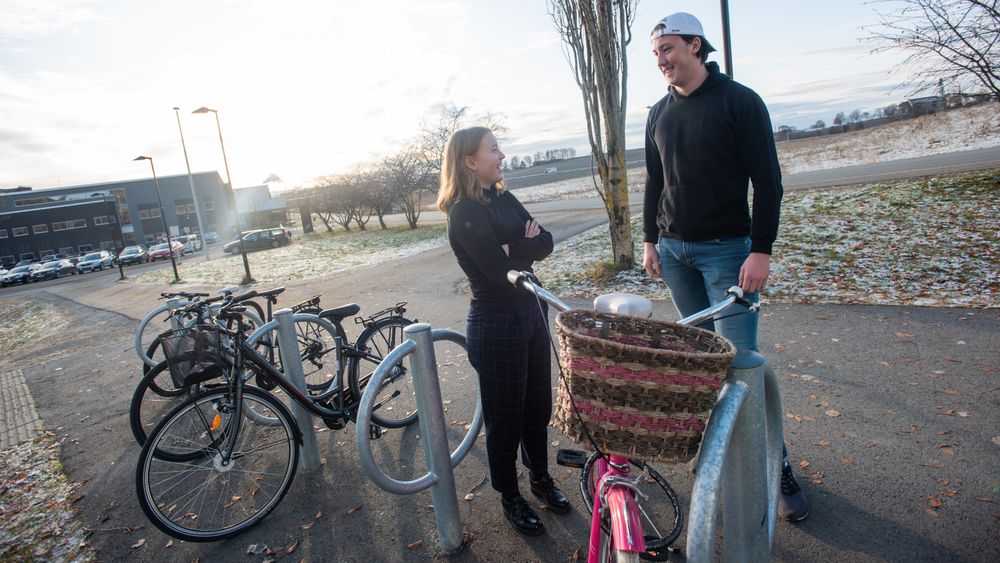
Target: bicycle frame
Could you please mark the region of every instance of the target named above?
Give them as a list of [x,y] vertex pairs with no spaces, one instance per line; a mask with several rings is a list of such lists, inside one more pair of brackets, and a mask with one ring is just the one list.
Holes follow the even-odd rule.
[[[593,504],[588,562],[593,563],[604,561],[615,551],[645,552],[645,544],[640,511],[635,494],[641,494],[636,485],[643,477],[630,479],[629,459],[613,455],[599,460],[594,481]],[[705,545],[711,546],[708,540],[701,537],[710,533],[714,542],[715,527],[714,513],[708,514],[710,505],[714,508],[718,496],[709,493],[717,489],[726,445],[733,428],[733,423],[748,391],[747,385],[739,380],[727,385],[720,394],[717,411],[725,411],[725,415],[713,412],[706,430],[704,446],[716,467],[710,479],[699,479],[703,483],[692,502],[699,510],[698,516],[706,521],[710,532],[699,532],[696,560],[702,560]],[[728,291],[724,300],[704,310],[679,320],[678,324],[695,325],[712,318],[739,302],[747,306],[739,287],[734,286]],[[543,288],[532,282],[524,272],[510,271],[507,276],[511,283],[532,293],[561,311],[572,310],[570,306]],[[768,493],[768,528],[772,537],[776,497]],[[769,408],[777,398],[777,385],[769,381],[767,399]],[[602,523],[606,512],[611,521],[611,538],[604,532]],[[747,305],[750,312],[756,312],[759,308],[758,302]],[[769,458],[768,472],[777,465]],[[768,439],[769,443],[775,441],[772,434]],[[689,525],[689,541],[693,529]],[[776,422],[768,420],[770,427]],[[780,417],[776,427],[780,429]],[[704,452],[701,462],[706,461]],[[581,486],[591,486],[588,482]],[[692,520],[696,517],[692,510]]]

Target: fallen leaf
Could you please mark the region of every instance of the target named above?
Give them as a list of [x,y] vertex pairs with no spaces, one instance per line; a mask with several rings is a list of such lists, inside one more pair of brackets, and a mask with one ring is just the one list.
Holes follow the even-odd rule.
[[1000,446],[1000,435],[996,436],[994,436],[991,440],[993,444]]
[[811,465],[811,463],[806,459],[804,459],[800,461],[799,466],[801,469],[805,469],[807,467]]
[[135,549],[141,547],[145,544],[146,539],[139,539],[136,543],[131,546],[132,549]]
[[821,471],[815,471],[808,476],[811,478],[816,479],[820,479],[824,477],[824,473]]
[[833,443],[829,440],[825,439],[822,439],[815,443],[815,444],[821,447],[827,447],[831,445]]
[[909,337],[913,337],[914,335],[910,333],[902,332],[896,332],[895,335],[902,338]]
[[964,411],[958,411],[957,413],[959,417],[960,417],[964,418],[969,416],[969,413]]
[[996,504],[998,502],[988,497],[982,496],[973,496],[972,499],[980,502],[984,502]]
[[414,542],[407,545],[406,547],[411,550],[416,549],[422,546],[422,540],[418,540]]
[[959,361],[956,357],[952,356],[944,356],[944,358],[945,360],[950,362],[959,363]]
[[936,508],[940,507],[943,503],[943,502],[940,498],[934,497],[929,497],[929,503],[931,507]]
[[939,518],[939,515],[934,509],[930,508],[925,508],[925,512],[926,512],[930,515],[935,518]]
[[941,452],[942,453],[948,455],[954,455],[954,450],[952,446],[953,445],[946,444],[942,444],[938,446],[938,447]]
[[580,557],[581,549],[577,548],[574,552],[571,559],[573,561],[579,561]]
[[888,367],[890,366],[890,363],[886,361],[879,361],[878,363],[883,366]]
[[811,479],[810,482],[811,484],[816,485],[820,485],[823,483],[822,479]]
[[265,544],[252,544],[247,547],[246,554],[253,555],[258,555],[263,554],[267,547]]
[[960,394],[959,390],[946,389],[941,392],[944,394],[952,396],[959,396]]
[[950,482],[950,480],[946,479],[937,479],[936,481],[939,485],[944,486],[948,485]]
[[314,516],[317,520],[321,518],[322,514],[322,512],[321,511],[317,511]]
[[828,410],[824,413],[828,416],[832,417],[836,417],[840,416],[840,415],[839,411],[833,410]]
[[364,505],[356,505],[347,511],[346,514],[352,514],[361,510],[362,510],[363,506]]
[[307,530],[312,528],[315,524],[315,522],[310,522],[305,524],[299,525],[300,529]]
[[286,554],[291,554],[295,552],[298,546],[298,542],[295,542],[286,549]]
[[918,432],[919,428],[919,427],[915,425],[911,425],[905,432],[910,433],[914,433]]
[[952,497],[956,496],[958,492],[958,491],[954,489],[945,489],[941,494],[945,496]]
[[168,540],[164,546],[165,550],[167,548],[171,548],[173,544],[173,542],[172,540]]
[[842,460],[842,464],[845,465],[850,465],[854,464],[853,460],[852,459],[848,457],[844,457]]

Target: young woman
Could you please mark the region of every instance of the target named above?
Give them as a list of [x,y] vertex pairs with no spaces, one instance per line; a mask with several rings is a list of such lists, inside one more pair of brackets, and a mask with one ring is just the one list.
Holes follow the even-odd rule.
[[538,225],[517,199],[503,188],[502,153],[492,132],[483,126],[456,131],[449,140],[444,153],[437,206],[448,218],[448,238],[459,264],[469,279],[472,297],[467,323],[469,361],[478,372],[486,432],[486,442],[492,487],[501,493],[503,512],[519,531],[532,535],[542,534],[544,525],[519,492],[516,464],[518,449],[530,475],[530,491],[544,500],[552,512],[567,513],[570,504],[548,474],[547,431],[552,409],[550,351],[546,318],[532,295],[513,286],[505,277],[509,270],[531,270],[532,263],[548,256],[553,250],[553,236]]

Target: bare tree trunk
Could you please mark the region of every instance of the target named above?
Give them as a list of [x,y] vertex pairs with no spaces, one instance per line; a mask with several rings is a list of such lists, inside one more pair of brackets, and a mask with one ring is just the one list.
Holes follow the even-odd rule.
[[627,99],[627,67],[626,48],[632,38],[629,27],[634,17],[636,0],[549,0],[549,12],[564,42],[564,48],[582,95],[592,156],[601,180],[601,186],[595,186],[604,203],[609,220],[612,260],[622,268],[631,267],[635,262],[634,246],[632,238],[625,156],[624,118]]

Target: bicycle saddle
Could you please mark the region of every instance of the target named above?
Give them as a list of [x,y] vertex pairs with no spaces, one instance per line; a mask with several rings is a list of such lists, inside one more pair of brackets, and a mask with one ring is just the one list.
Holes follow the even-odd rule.
[[320,318],[328,319],[334,322],[338,322],[347,317],[355,315],[362,309],[358,304],[352,304],[342,306],[325,310],[318,314]]
[[645,318],[651,317],[652,313],[652,303],[649,299],[637,295],[621,293],[613,293],[598,296],[594,301],[594,309],[600,312],[621,314],[626,315]]

